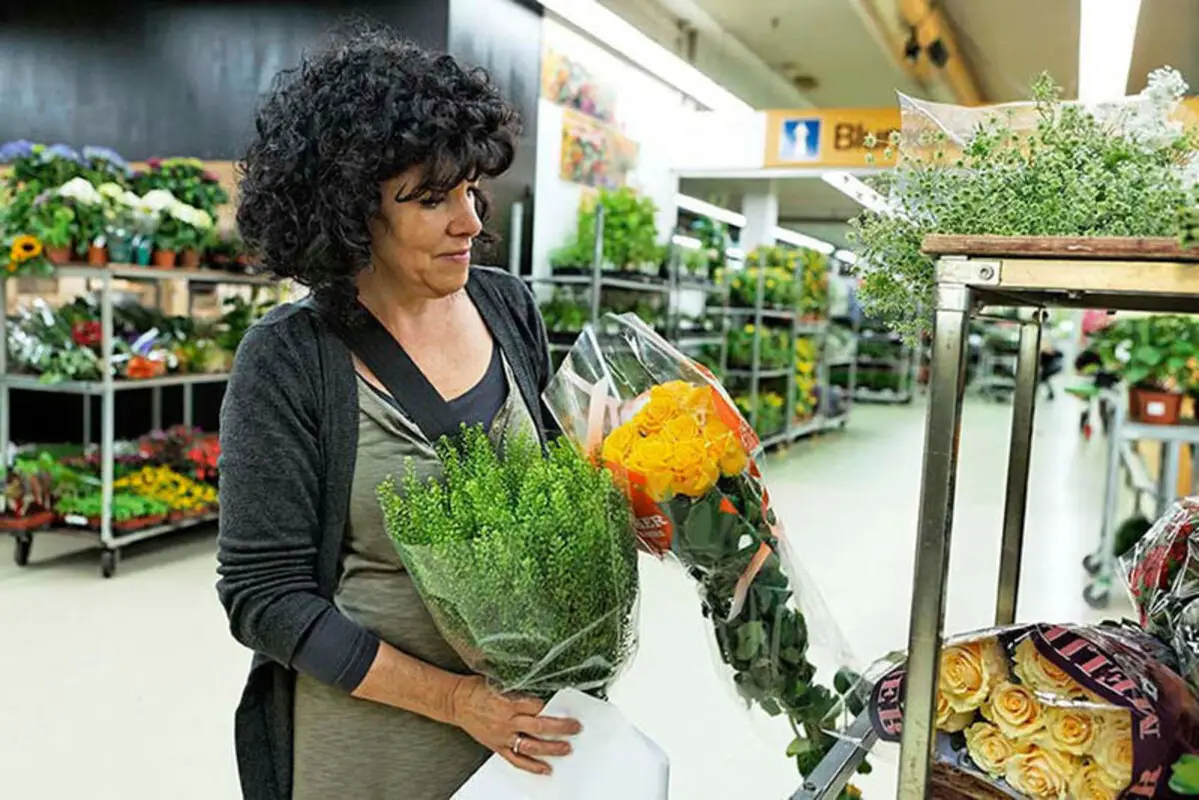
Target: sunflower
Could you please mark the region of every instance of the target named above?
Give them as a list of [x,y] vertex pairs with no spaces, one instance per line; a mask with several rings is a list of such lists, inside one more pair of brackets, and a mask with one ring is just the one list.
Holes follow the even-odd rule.
[[36,257],[42,253],[43,248],[41,243],[36,237],[29,235],[21,235],[14,238],[10,252],[10,260],[15,263],[19,264]]

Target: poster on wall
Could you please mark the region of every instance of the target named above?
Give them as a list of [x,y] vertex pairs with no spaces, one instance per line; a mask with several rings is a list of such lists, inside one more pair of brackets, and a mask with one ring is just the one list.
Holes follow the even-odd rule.
[[613,188],[625,185],[630,175],[636,168],[639,155],[639,145],[604,123],[568,108],[564,110],[560,170],[560,177],[567,182],[598,188]]
[[554,103],[580,112],[590,117],[608,123],[615,122],[616,91],[612,86],[597,80],[591,71],[576,59],[549,48],[543,59],[542,92],[544,97]]

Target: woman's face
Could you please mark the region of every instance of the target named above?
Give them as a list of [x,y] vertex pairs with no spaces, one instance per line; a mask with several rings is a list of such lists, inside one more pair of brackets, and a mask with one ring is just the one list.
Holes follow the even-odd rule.
[[371,225],[373,268],[401,282],[410,291],[428,298],[444,297],[460,291],[467,282],[473,241],[482,229],[475,202],[477,182],[463,182],[447,194],[419,196],[406,199],[421,180],[421,168],[413,168],[382,184],[380,215]]

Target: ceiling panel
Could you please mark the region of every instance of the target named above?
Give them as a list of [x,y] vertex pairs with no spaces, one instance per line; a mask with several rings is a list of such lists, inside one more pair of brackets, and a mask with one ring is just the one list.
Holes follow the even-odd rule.
[[802,89],[817,107],[868,107],[894,104],[897,87],[909,92],[917,91],[893,62],[874,42],[849,0],[697,0],[698,4],[723,27],[755,51],[767,63],[786,74],[810,75],[817,83]]
[[1163,66],[1171,66],[1179,70],[1190,85],[1190,94],[1199,93],[1199,3],[1194,0],[1142,0],[1142,4],[1128,87],[1129,93],[1137,93],[1145,87],[1149,72]]
[[1079,26],[1078,0],[1004,0],[1000,2],[973,0],[942,0],[942,7],[950,20],[964,56],[976,75],[987,101],[993,103],[1027,100],[1029,86],[1040,73],[1047,70],[1064,89],[1066,96],[1076,97]]

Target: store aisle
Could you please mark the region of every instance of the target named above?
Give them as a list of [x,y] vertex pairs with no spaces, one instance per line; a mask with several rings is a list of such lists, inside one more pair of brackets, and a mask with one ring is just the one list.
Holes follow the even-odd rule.
[[[30,800],[86,797],[92,800],[224,800],[238,797],[232,757],[231,719],[248,657],[229,637],[213,591],[214,563],[211,533],[149,543],[125,559],[115,580],[101,581],[94,553],[76,553],[71,541],[50,537],[35,542],[34,566],[18,571],[5,552],[0,569],[0,796]],[[904,646],[924,420],[921,408],[860,407],[846,433],[803,445],[771,463],[768,474],[779,509],[810,574],[859,659],[868,659]],[[614,691],[614,700],[672,755],[672,797],[689,800],[787,797],[799,784],[792,765],[781,755],[788,739],[785,725],[753,725],[717,678],[694,591],[686,579],[670,566],[647,562],[643,565],[642,642],[637,660]],[[1102,441],[1084,443],[1076,433],[1077,405],[1062,396],[1039,409],[1021,619],[1099,619],[1083,605],[1081,558],[1094,544],[1102,482]],[[962,440],[962,462],[948,624],[955,631],[987,625],[992,614],[1010,406],[968,404]],[[868,798],[894,797],[892,767],[877,757],[878,773],[861,782]]]

